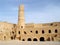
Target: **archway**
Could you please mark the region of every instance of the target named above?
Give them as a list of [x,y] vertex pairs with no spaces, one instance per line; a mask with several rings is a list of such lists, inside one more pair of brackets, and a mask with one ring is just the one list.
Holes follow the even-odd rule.
[[34,41],[38,41],[35,37],[33,40]]
[[44,37],[42,37],[41,36],[40,41],[45,41]]
[[32,41],[31,38],[28,38],[28,41]]

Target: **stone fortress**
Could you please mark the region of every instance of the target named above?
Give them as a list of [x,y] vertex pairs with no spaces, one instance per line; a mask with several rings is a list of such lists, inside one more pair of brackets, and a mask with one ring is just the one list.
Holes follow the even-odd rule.
[[18,23],[17,24],[13,24],[5,22],[0,22],[0,40],[13,40],[26,41],[60,41],[60,22],[47,23],[43,24],[37,24],[31,23],[25,24],[24,13],[24,5],[20,5],[19,7],[18,14]]

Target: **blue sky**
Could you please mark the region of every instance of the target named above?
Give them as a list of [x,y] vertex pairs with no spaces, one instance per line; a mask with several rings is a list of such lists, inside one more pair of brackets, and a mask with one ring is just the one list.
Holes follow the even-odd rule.
[[0,22],[4,22],[17,23],[18,19],[18,6],[23,3],[25,7],[25,22],[28,23],[43,23],[56,22],[60,22],[60,0],[0,0]]

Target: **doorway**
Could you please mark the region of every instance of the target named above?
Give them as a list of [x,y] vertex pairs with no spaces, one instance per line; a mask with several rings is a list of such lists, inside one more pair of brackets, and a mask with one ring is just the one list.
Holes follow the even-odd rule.
[[40,41],[45,41],[44,37],[42,37],[41,36]]

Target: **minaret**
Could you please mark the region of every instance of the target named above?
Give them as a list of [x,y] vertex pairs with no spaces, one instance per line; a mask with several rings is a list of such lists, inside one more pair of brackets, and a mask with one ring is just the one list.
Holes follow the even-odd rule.
[[18,14],[18,27],[23,29],[25,26],[24,14],[24,5],[20,5],[19,7]]

